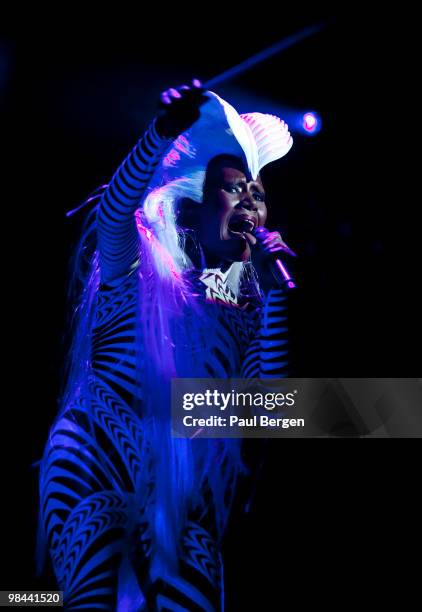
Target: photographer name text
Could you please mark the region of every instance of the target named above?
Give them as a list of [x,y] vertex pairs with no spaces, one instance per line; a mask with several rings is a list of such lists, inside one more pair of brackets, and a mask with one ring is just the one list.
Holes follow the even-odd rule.
[[279,427],[286,429],[293,427],[304,427],[305,423],[304,419],[282,418],[272,417],[265,415],[255,415],[249,418],[243,418],[233,415],[226,417],[212,415],[206,418],[198,418],[191,415],[185,415],[183,418],[183,424],[185,427],[200,428],[206,427],[217,428],[229,427],[236,428]]

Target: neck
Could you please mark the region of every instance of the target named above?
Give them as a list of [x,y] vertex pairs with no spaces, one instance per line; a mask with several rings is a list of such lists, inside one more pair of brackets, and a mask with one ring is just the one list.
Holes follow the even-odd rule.
[[202,250],[201,264],[201,268],[204,269],[204,268],[219,269],[223,272],[226,272],[231,266],[233,262],[223,260],[219,257],[211,253],[204,248]]
[[224,273],[230,268],[233,262],[223,260],[219,257],[209,252],[197,242],[193,241],[187,241],[185,248],[188,256],[197,270],[212,269],[219,269]]

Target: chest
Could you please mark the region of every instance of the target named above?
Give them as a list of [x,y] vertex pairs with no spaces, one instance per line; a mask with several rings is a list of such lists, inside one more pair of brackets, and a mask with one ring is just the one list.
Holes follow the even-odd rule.
[[[205,273],[195,281],[191,298],[185,308],[182,316],[171,322],[168,342],[174,346],[178,375],[182,377],[223,378],[240,376],[245,352],[256,332],[258,314],[256,310],[248,309],[247,305],[240,306],[233,291],[218,275]],[[135,360],[135,355],[141,353],[145,358],[151,346],[150,337],[158,332],[153,317],[146,330],[140,319],[143,311],[139,283],[135,274],[116,287],[104,287],[99,293],[95,317],[94,336],[94,351],[98,346],[102,352],[109,349],[111,354],[117,350],[124,351],[128,363]],[[163,304],[157,306],[157,312],[163,312],[167,305]],[[139,329],[144,329],[143,333],[139,335]]]

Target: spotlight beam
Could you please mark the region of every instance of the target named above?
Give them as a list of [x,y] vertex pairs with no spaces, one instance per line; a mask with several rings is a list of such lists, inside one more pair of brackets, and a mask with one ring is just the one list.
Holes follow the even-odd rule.
[[325,22],[318,22],[299,31],[283,39],[271,46],[261,51],[237,65],[210,79],[204,85],[205,89],[209,89],[245,72],[257,64],[277,54],[315,34],[321,31],[328,24]]

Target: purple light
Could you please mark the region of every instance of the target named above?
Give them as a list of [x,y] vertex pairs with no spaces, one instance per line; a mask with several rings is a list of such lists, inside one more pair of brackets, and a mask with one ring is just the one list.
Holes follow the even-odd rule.
[[302,125],[305,131],[309,132],[313,132],[317,129],[318,121],[318,120],[314,113],[309,112],[304,114],[303,119]]

